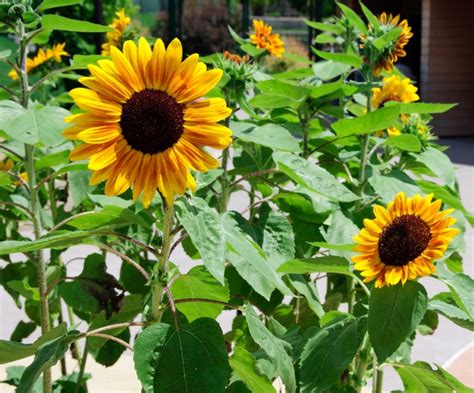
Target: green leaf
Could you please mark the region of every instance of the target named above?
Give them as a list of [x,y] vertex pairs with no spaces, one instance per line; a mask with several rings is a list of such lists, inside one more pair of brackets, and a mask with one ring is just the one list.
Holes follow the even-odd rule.
[[449,158],[442,152],[438,150],[431,147],[428,147],[425,151],[420,154],[414,156],[417,160],[425,165],[447,185],[453,189],[455,182],[455,172],[454,167]]
[[332,244],[324,242],[310,242],[309,244],[313,245],[320,248],[337,251],[348,252],[354,252],[354,244]]
[[403,103],[399,104],[400,109],[400,113],[417,113],[421,114],[428,113],[443,113],[451,109],[457,105],[457,104],[430,103],[429,103]]
[[278,95],[294,101],[301,102],[305,99],[308,93],[308,89],[305,87],[281,81],[279,80],[271,79],[258,82],[257,86],[264,94]]
[[301,393],[318,392],[324,392],[340,380],[341,376],[356,354],[361,344],[367,329],[367,320],[364,318],[357,320],[352,317],[341,319],[337,318],[333,323],[326,325],[311,338],[307,342],[302,353],[300,362],[301,384]]
[[384,145],[389,146],[395,147],[403,151],[414,152],[419,152],[422,147],[421,143],[418,138],[414,135],[410,134],[402,134],[397,136],[388,138],[384,143]]
[[242,45],[248,42],[243,38],[241,37],[228,25],[228,29],[232,37],[235,41],[241,45]]
[[216,210],[212,208],[203,200],[197,197],[194,197],[187,201],[181,200],[176,203],[176,209],[178,220],[185,229],[190,238],[197,249],[208,271],[222,284],[224,283],[225,246],[226,245],[222,227],[221,219]]
[[393,105],[378,109],[367,114],[366,115],[354,118],[345,118],[337,121],[331,125],[338,137],[346,137],[352,135],[356,135],[372,133],[377,131],[386,129],[394,125],[399,120],[399,105]]
[[379,30],[380,27],[378,19],[361,1],[360,3],[361,9],[371,25],[376,29],[374,30]]
[[[331,244],[347,244],[353,242],[353,237],[359,233],[359,228],[347,217],[343,214],[341,210],[335,210],[330,217],[331,221],[329,227],[325,233],[321,228],[320,231],[326,241]],[[334,251],[329,254],[344,257],[348,259],[352,256],[351,252],[343,251]]]
[[256,343],[263,349],[270,359],[274,366],[277,374],[281,379],[286,388],[286,392],[293,393],[296,391],[296,384],[295,373],[291,357],[288,354],[285,349],[284,341],[274,336],[259,318],[251,305],[246,305],[246,318],[251,336]]
[[69,186],[69,193],[72,199],[74,207],[78,207],[91,191],[91,187],[89,184],[89,179],[91,175],[89,170],[76,170],[78,171],[73,171],[68,174]]
[[473,392],[474,390],[464,385],[440,366],[434,369],[427,363],[419,361],[411,365],[407,364],[397,364],[393,366],[402,380],[404,387],[404,392],[409,393],[449,393],[453,392],[464,393]]
[[321,51],[313,48],[313,50],[317,55],[323,59],[332,61],[348,65],[359,69],[362,65],[362,59],[358,56],[342,53],[333,53]]
[[327,81],[335,78],[343,74],[344,74],[350,70],[350,66],[342,63],[330,61],[320,61],[313,64],[312,68],[315,76],[323,81]]
[[17,116],[11,119],[11,121],[3,125],[2,129],[9,135],[16,140],[23,143],[34,144],[41,142],[42,145],[47,147],[55,145],[64,141],[61,131],[67,126],[64,120],[71,113],[60,107],[53,107],[47,106],[40,108],[31,108],[23,111]]
[[295,241],[292,227],[286,216],[281,212],[270,210],[264,212],[260,212],[260,217],[257,226],[263,229],[262,238],[262,248],[271,263],[275,268],[279,266],[284,262],[295,257]]
[[[126,349],[123,345],[111,340],[108,340],[103,346],[96,350],[94,349],[88,349],[93,356],[96,362],[107,367],[114,365],[120,358]],[[119,334],[116,337],[128,343],[130,342],[130,329],[127,328]]]
[[0,53],[0,59],[8,58],[11,54],[13,52],[9,49],[4,49],[6,50],[1,50]]
[[[106,326],[133,321],[138,314],[143,311],[142,296],[134,294],[125,297],[123,301],[123,305],[118,313],[114,313],[110,318],[107,318],[107,314],[104,310],[94,318],[90,324],[89,330],[94,330]],[[88,344],[91,349],[96,350],[102,347],[107,341],[105,339],[97,337],[88,337]],[[125,327],[107,330],[107,334],[117,336],[127,328]]]
[[[123,290],[116,279],[111,275],[106,272],[106,264],[103,255],[99,254],[89,254],[85,260],[83,270],[79,276],[75,277],[73,281],[63,282],[59,284],[59,293],[66,303],[74,309],[82,313],[98,314],[101,310],[106,310],[106,315],[110,316],[114,312],[118,311],[123,298]],[[120,294],[116,290],[122,290]]]
[[56,167],[60,165],[65,164],[69,162],[69,151],[60,151],[55,153],[49,154],[38,159],[35,163],[35,169],[40,170],[46,168]]
[[65,231],[57,231],[56,234],[45,237],[32,241],[6,241],[0,242],[0,255],[5,255],[18,252],[24,252],[22,253],[33,251],[50,248],[62,248],[83,243],[84,240],[93,236],[94,232],[89,232],[77,231],[73,232]]
[[224,392],[228,377],[229,366],[227,353],[222,332],[217,322],[208,318],[201,318],[185,326],[178,328],[162,323],[152,325],[144,330],[138,337],[134,346],[134,361],[137,374],[146,393],[158,393],[181,392],[185,393]]
[[291,134],[287,129],[277,124],[270,123],[259,127],[249,123],[238,122],[240,123],[232,123],[231,128],[234,135],[245,142],[249,142],[268,147],[273,149],[290,152],[300,152],[299,142]]
[[34,386],[36,381],[44,370],[48,369],[55,365],[60,359],[62,359],[69,348],[69,345],[79,337],[80,333],[76,331],[72,331],[68,333],[43,344],[37,350],[33,363],[26,368],[22,375],[19,386],[16,391],[18,393],[30,393]]
[[276,391],[269,379],[265,376],[258,373],[256,369],[256,362],[253,355],[240,346],[236,346],[232,355],[229,360],[230,366],[241,381],[243,381],[251,392],[268,393],[275,393]]
[[39,5],[38,10],[43,11],[50,9],[62,7],[65,7],[77,4],[82,4],[84,0],[45,0]]
[[313,98],[317,98],[322,97],[326,95],[328,95],[337,91],[343,86],[343,82],[342,79],[338,80],[338,81],[330,83],[324,83],[318,86],[312,86],[310,89],[310,96]]
[[392,171],[392,173],[388,175],[378,175],[370,177],[368,181],[377,194],[381,197],[381,201],[386,204],[393,200],[396,195],[402,190],[408,197],[422,193],[419,187],[417,187],[413,180],[403,172],[396,171]]
[[39,338],[32,344],[24,344],[13,341],[0,340],[0,364],[4,364],[25,358],[34,355],[38,348],[42,345],[57,338],[65,335],[67,330],[65,322],[53,328],[47,333]]
[[102,209],[103,210],[85,212],[68,222],[67,225],[71,226],[80,230],[104,229],[105,226],[123,226],[129,224],[139,225],[143,227],[149,227],[149,223],[139,215],[128,209],[116,206],[111,206],[109,205]]
[[316,287],[313,281],[309,280],[303,275],[298,275],[292,274],[288,276],[288,277],[292,285],[297,292],[305,297],[309,308],[320,318],[325,314],[324,310],[319,298]]
[[95,64],[100,60],[109,58],[107,56],[97,55],[74,55],[73,57],[72,66],[76,69],[88,69],[88,65]]
[[98,33],[113,31],[113,28],[106,26],[85,21],[72,19],[58,15],[49,14],[42,17],[42,25],[43,29],[52,31],[53,30],[68,31],[75,32]]
[[342,26],[330,23],[324,23],[312,21],[305,19],[304,18],[304,23],[313,28],[318,30],[330,32],[336,35],[340,35],[345,32],[343,31],[346,30]]
[[239,218],[232,213],[226,213],[223,217],[223,228],[227,244],[227,258],[237,270],[240,276],[246,280],[253,288],[258,293],[268,300],[275,289],[286,295],[290,295],[291,292],[280,277],[273,268],[270,262],[263,251],[255,241],[243,231],[237,220]]
[[474,220],[471,215],[466,209],[460,199],[458,195],[455,195],[453,191],[447,188],[431,182],[423,180],[418,180],[417,183],[418,185],[424,193],[429,194],[433,193],[436,200],[437,199],[442,199],[443,203],[460,211],[463,212],[467,220],[474,226]]
[[401,31],[403,30],[399,28],[395,28],[385,33],[384,34],[373,41],[373,46],[380,51],[385,47],[390,44],[397,40],[400,35]]
[[474,299],[473,295],[474,291],[474,280],[469,276],[462,273],[452,275],[452,276],[443,280],[448,286],[454,299],[458,305],[469,317],[474,322]]
[[240,46],[241,49],[252,57],[257,57],[259,56],[267,50],[262,48],[257,48],[257,47],[249,43],[246,43]]
[[280,95],[268,94],[261,94],[253,97],[248,101],[249,105],[255,108],[268,109],[282,108],[291,106],[294,102],[285,97]]
[[357,29],[362,33],[366,34],[368,29],[366,25],[363,21],[352,9],[345,5],[339,2],[337,2],[337,4],[352,26]]
[[332,273],[341,274],[349,276],[353,276],[353,274],[350,270],[349,262],[344,258],[336,256],[324,256],[324,257],[300,259],[289,260],[280,266],[277,270],[278,272],[287,273],[303,274],[310,273]]
[[273,152],[273,159],[278,165],[279,169],[292,179],[293,181],[302,186],[308,188],[312,191],[329,199],[344,202],[351,202],[359,198],[337,180],[334,176],[324,169],[317,165],[293,154],[280,152]]
[[[187,298],[209,299],[224,302],[229,302],[229,290],[221,284],[207,272],[203,266],[196,266],[190,270],[187,274],[179,276],[173,283],[170,289],[175,300]],[[223,305],[200,302],[193,302],[179,303],[178,301],[177,306],[178,310],[183,313],[190,322],[202,317],[208,317],[214,319],[220,314],[224,307]]]
[[474,322],[457,304],[451,293],[446,292],[437,294],[434,298],[430,300],[429,307],[430,310],[433,310],[449,319],[454,323],[464,328],[469,330],[474,331]]
[[369,305],[368,326],[369,336],[373,347],[377,355],[377,358],[380,363],[384,362],[409,336],[416,328],[423,317],[427,308],[428,302],[428,298],[425,288],[420,284],[414,281],[407,281],[403,287],[400,283],[398,285],[373,289]]

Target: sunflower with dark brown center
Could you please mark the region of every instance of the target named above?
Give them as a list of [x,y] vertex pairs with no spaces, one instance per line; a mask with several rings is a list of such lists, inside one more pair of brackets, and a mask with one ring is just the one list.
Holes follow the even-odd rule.
[[454,209],[440,210],[442,201],[438,200],[432,202],[433,194],[423,197],[418,194],[408,199],[402,191],[386,208],[378,205],[374,206],[375,220],[364,219],[364,227],[354,239],[357,244],[356,250],[362,254],[352,258],[356,270],[360,270],[365,282],[376,280],[375,287],[395,285],[401,281],[403,285],[407,280],[432,274],[435,270],[433,261],[442,257],[451,241],[460,231],[456,228],[450,227],[457,221],[449,215]]
[[173,202],[174,194],[183,194],[186,188],[194,190],[196,185],[190,170],[205,171],[217,167],[219,162],[203,150],[204,146],[220,149],[226,148],[231,142],[231,130],[218,122],[229,116],[231,112],[222,98],[202,99],[221,79],[222,71],[217,69],[208,71],[196,53],[182,61],[182,46],[178,39],[173,40],[166,49],[162,41],[157,40],[152,50],[143,37],[137,46],[133,41],[125,41],[123,51],[111,46],[111,60],[99,60],[98,65],[88,66],[92,76],[81,78],[80,82],[88,88],[75,88],[69,93],[84,112],[70,116],[67,121],[74,124],[63,132],[70,139],[84,142],[71,153],[71,160],[89,160],[89,167],[93,172],[90,181],[92,185],[106,180],[105,194],[118,195],[132,187],[134,200],[142,194],[142,203],[147,207],[158,189],[169,204]]
[[370,47],[368,36],[371,36],[372,42],[380,36],[394,29],[400,29],[400,32],[391,44],[385,46],[383,50],[378,52],[373,69],[374,75],[379,76],[383,70],[385,70],[390,73],[393,69],[395,64],[399,58],[406,56],[406,52],[404,48],[408,43],[413,34],[407,20],[400,21],[400,15],[393,16],[384,12],[378,17],[379,25],[380,25],[376,32],[372,25],[369,25],[369,31],[367,35],[363,34],[361,36],[361,43],[360,47],[364,50],[368,47]]

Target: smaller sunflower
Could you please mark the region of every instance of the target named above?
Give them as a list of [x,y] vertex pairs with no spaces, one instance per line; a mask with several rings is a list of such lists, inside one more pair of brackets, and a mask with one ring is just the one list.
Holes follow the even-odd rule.
[[[373,72],[375,76],[379,76],[383,70],[385,70],[390,73],[393,69],[395,64],[399,58],[407,56],[404,47],[406,46],[413,34],[407,20],[400,21],[400,16],[398,15],[386,14],[384,11],[378,18],[380,26],[379,32],[375,32],[372,25],[369,25],[369,31],[367,35],[361,35],[361,43],[360,47],[365,50],[370,49],[368,43],[368,36],[371,36],[371,43],[377,38],[393,29],[398,28],[402,30],[399,35],[391,45],[387,45],[382,51],[377,51]],[[372,58],[372,56],[366,54],[366,59]]]
[[[69,53],[64,50],[65,46],[65,42],[61,44],[56,44],[51,48],[47,48],[46,51],[40,48],[36,56],[32,59],[28,58],[26,62],[26,68],[28,73],[34,69],[38,67],[52,59],[53,59],[57,62],[61,62],[63,56],[69,56]],[[14,80],[18,80],[18,76],[15,70],[12,69],[8,74],[9,77]]]
[[378,205],[374,206],[375,219],[364,219],[364,227],[354,239],[357,244],[355,250],[362,254],[352,257],[355,269],[361,272],[365,282],[375,280],[375,287],[391,286],[431,274],[435,272],[433,261],[442,257],[451,241],[461,230],[451,227],[457,220],[448,216],[455,209],[440,210],[442,202],[441,200],[432,201],[433,194],[423,197],[418,195],[408,198],[401,191],[386,208]]
[[258,47],[256,48],[266,49],[269,53],[278,58],[282,56],[285,50],[283,41],[281,39],[279,34],[272,34],[272,27],[264,22],[263,20],[253,20],[254,33],[250,35],[250,39],[252,43]]
[[107,42],[102,45],[102,50],[101,54],[105,56],[110,56],[110,47],[113,46],[121,48],[121,43],[124,39],[124,34],[126,29],[131,23],[131,18],[126,15],[124,9],[119,10],[121,11],[116,12],[117,18],[114,18],[109,26],[115,29],[114,30],[106,34]]
[[374,109],[381,107],[387,102],[393,101],[407,103],[413,102],[419,100],[419,96],[415,93],[418,91],[417,87],[411,84],[409,78],[400,78],[397,74],[389,77],[385,77],[382,82],[382,88],[372,88],[372,97],[371,104]]

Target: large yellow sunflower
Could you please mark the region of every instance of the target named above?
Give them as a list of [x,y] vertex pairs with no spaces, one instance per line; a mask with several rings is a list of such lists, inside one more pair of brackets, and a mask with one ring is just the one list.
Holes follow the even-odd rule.
[[145,39],[141,37],[138,46],[132,41],[125,41],[123,51],[111,46],[111,60],[100,60],[97,65],[88,66],[92,76],[81,78],[80,82],[88,88],[75,88],[69,93],[84,113],[72,115],[66,120],[74,125],[63,132],[66,137],[85,142],[71,153],[71,160],[89,160],[89,167],[92,171],[91,185],[106,180],[105,194],[118,196],[132,186],[135,201],[141,193],[144,206],[149,205],[158,188],[168,203],[172,203],[175,194],[182,194],[186,188],[195,189],[195,181],[189,170],[206,171],[219,165],[218,161],[203,150],[203,146],[221,149],[226,148],[231,142],[231,131],[223,125],[216,123],[230,116],[231,112],[222,98],[201,99],[221,80],[222,70],[216,69],[207,71],[205,65],[198,61],[199,57],[196,53],[182,61],[182,47],[179,39],[174,39],[166,50],[162,40],[158,39],[152,50]]
[[114,30],[106,34],[107,42],[102,45],[102,50],[101,54],[105,56],[110,56],[110,47],[114,46],[118,47],[123,39],[124,34],[126,29],[131,23],[131,18],[126,15],[124,9],[119,10],[121,11],[116,12],[117,18],[114,18],[109,26],[113,28]]
[[419,96],[415,93],[418,91],[417,87],[411,84],[408,78],[403,79],[396,75],[385,77],[382,82],[382,88],[372,88],[372,108],[378,108],[382,106],[387,102],[392,101],[407,103],[413,102],[419,100]]
[[454,209],[440,211],[442,200],[432,202],[433,194],[424,197],[417,195],[408,199],[402,191],[395,198],[386,208],[378,205],[374,206],[375,219],[364,219],[364,227],[354,239],[357,244],[356,250],[362,254],[353,257],[354,267],[361,272],[365,282],[369,282],[375,279],[375,286],[380,287],[394,285],[401,281],[403,285],[408,280],[412,280],[418,277],[432,274],[435,270],[433,261],[442,257],[453,237],[460,233],[459,229],[451,227],[457,220],[448,216]]
[[269,53],[278,58],[282,56],[285,50],[283,41],[281,39],[279,34],[272,34],[272,27],[264,22],[263,20],[253,20],[254,32],[250,37],[251,42],[259,48],[266,49]]
[[[57,62],[61,62],[63,56],[69,56],[69,54],[64,50],[65,46],[65,42],[61,44],[55,44],[52,48],[48,48],[44,50],[40,48],[37,54],[34,58],[28,58],[26,62],[26,69],[28,73],[50,60],[53,59]],[[16,71],[12,69],[8,74],[9,77],[14,80],[19,79]]]
[[[385,70],[390,73],[393,69],[395,64],[399,58],[406,56],[406,52],[403,48],[406,46],[413,34],[407,20],[400,21],[400,15],[393,16],[391,13],[387,15],[384,11],[378,18],[380,25],[380,34],[384,34],[392,29],[399,28],[401,31],[398,37],[391,45],[387,45],[381,53],[377,57],[375,66],[373,71],[376,76],[380,75],[383,70]],[[361,35],[361,48],[365,48],[366,44],[368,41],[366,35]],[[368,36],[374,34],[374,29],[370,24]],[[379,38],[376,36],[371,38],[374,39]]]

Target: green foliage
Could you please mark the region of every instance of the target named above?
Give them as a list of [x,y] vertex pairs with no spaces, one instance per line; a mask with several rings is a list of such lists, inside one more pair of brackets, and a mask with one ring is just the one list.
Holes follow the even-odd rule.
[[307,341],[302,354],[300,362],[301,368],[301,392],[308,392],[325,391],[339,381],[343,372],[348,366],[360,347],[366,331],[367,320],[364,318],[357,320],[351,316],[347,318],[337,318],[330,323],[326,325]]
[[[216,138],[215,147],[226,140],[217,127],[189,129],[186,116],[180,157],[172,149],[161,155],[156,168],[144,166],[119,197],[114,182],[136,163],[131,159],[92,173],[100,163],[70,162],[71,151],[81,143],[63,136],[71,115],[83,112],[67,92],[78,85],[78,79],[92,86],[101,78],[92,65],[108,70],[113,86],[127,74],[127,87],[137,88],[131,69],[140,68],[137,77],[150,89],[158,75],[142,76],[142,70],[156,71],[158,50],[146,66],[130,44],[124,48],[130,63],[101,55],[101,40],[116,12],[123,8],[134,22],[120,39],[119,48],[138,28],[131,0],[105,0],[103,23],[98,25],[93,3],[79,0],[45,0],[28,3],[0,3],[0,267],[0,286],[25,314],[8,340],[0,340],[0,364],[4,364],[35,356],[28,368],[8,368],[6,382],[21,392],[58,392],[85,393],[88,376],[80,365],[87,355],[103,366],[114,366],[132,345],[136,373],[144,392],[276,392],[282,383],[286,392],[359,392],[371,377],[379,393],[382,364],[396,368],[407,392],[471,391],[441,368],[419,362],[411,364],[410,353],[419,335],[436,335],[440,316],[463,328],[474,331],[473,279],[463,270],[466,246],[462,235],[474,218],[461,201],[455,168],[432,133],[431,120],[455,105],[415,102],[405,97],[383,97],[382,103],[373,103],[374,89],[382,86],[387,70],[377,75],[379,62],[389,54],[402,30],[382,23],[363,3],[361,16],[341,3],[339,16],[304,23],[317,31],[313,61],[306,56],[306,49],[291,54],[292,39],[285,39],[286,52],[276,60],[266,48],[256,48],[245,31],[242,37],[222,22],[239,16],[233,4],[216,12],[224,18],[210,21],[207,5],[191,18],[186,11],[182,26],[185,58],[194,46],[207,52],[212,44],[251,57],[214,53],[201,59],[210,68],[222,68],[222,80],[206,96],[223,98],[233,113],[221,122],[232,130],[232,146],[221,153],[212,152],[221,168],[212,159],[201,168],[198,150],[206,146],[192,138]],[[446,291],[428,296],[422,282],[412,276],[404,283],[375,289],[373,277],[357,270],[351,260],[369,247],[356,237],[380,211],[374,205],[388,206],[400,191],[410,196],[433,194],[457,221],[455,225],[461,232],[437,258],[435,279],[443,283]],[[166,202],[158,192],[146,208],[135,193],[141,182],[146,192],[152,184],[143,175],[145,169],[151,175],[160,167],[167,170],[160,182],[172,177],[175,191],[186,185],[184,194]],[[203,64],[194,67],[192,58],[182,65],[175,64],[169,78],[181,89],[201,89],[194,76],[207,84]],[[64,41],[69,56],[26,70],[26,47],[33,50],[29,59]],[[67,371],[82,369],[51,382],[48,370],[68,353]],[[379,222],[385,235],[366,234],[374,250],[384,246],[387,224]],[[197,184],[194,191],[192,179],[174,179],[181,165],[189,169]],[[23,343],[40,328],[47,332],[31,344]],[[155,42],[153,27],[145,38]],[[180,107],[185,115],[189,109],[186,102]],[[378,274],[389,274],[377,264]],[[163,60],[172,65],[170,54]],[[162,105],[154,110],[161,116]]]
[[405,340],[416,328],[423,318],[427,307],[428,301],[426,290],[419,283],[408,281],[403,287],[401,284],[391,287],[386,287],[373,290],[370,299],[368,319],[368,330],[371,343],[376,353],[379,362],[385,361]]
[[136,371],[145,391],[154,393],[176,391],[186,392],[223,391],[226,384],[229,365],[223,336],[219,326],[214,320],[207,318],[200,318],[185,326],[175,327],[162,323],[152,325],[143,331],[136,341],[134,348],[134,359]]

